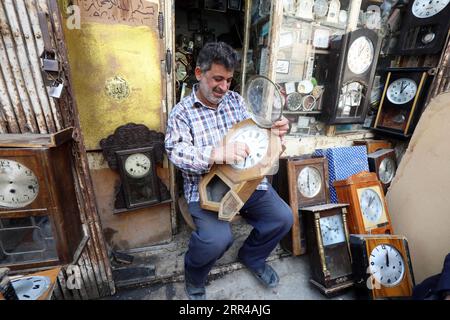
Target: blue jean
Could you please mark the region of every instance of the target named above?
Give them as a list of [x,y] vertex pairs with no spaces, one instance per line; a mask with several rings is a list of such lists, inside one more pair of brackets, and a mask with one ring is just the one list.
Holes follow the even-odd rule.
[[[241,209],[239,214],[254,228],[249,235],[238,252],[239,259],[248,267],[254,270],[262,268],[265,264],[266,259],[279,242],[289,231],[293,223],[293,218],[291,209],[279,196],[270,185],[268,191],[256,190]],[[216,261],[231,247],[233,240],[230,223],[217,219],[217,212],[208,211],[201,208],[199,202],[191,202],[188,206],[197,229],[192,233],[184,261],[186,276],[191,283],[196,286],[205,286],[208,274]]]

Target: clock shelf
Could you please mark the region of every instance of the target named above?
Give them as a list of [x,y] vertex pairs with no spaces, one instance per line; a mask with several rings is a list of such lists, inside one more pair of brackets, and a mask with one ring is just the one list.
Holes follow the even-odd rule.
[[317,21],[313,19],[309,19],[301,17],[294,16],[292,15],[284,14],[283,17],[288,20],[291,19],[304,22],[310,23],[314,26],[316,27],[320,26],[329,27],[334,29],[345,30],[346,28],[346,26],[344,25],[336,24],[325,21]]
[[283,114],[289,115],[302,114],[321,114],[321,111],[283,111]]

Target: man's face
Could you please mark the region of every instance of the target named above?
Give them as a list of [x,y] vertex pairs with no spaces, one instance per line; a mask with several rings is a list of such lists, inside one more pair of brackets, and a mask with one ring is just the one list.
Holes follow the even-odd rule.
[[224,66],[217,64],[213,63],[210,70],[202,72],[199,67],[196,67],[195,72],[196,77],[199,82],[199,86],[198,95],[199,99],[204,103],[210,106],[215,107],[221,102],[224,96],[229,89],[233,76],[234,70],[227,70]]

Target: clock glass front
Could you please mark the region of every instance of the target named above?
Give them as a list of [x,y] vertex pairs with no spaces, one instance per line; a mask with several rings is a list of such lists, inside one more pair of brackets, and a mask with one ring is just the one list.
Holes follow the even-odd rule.
[[150,172],[151,166],[151,162],[149,158],[144,154],[140,153],[130,155],[125,161],[125,165],[124,163],[126,173],[131,177],[134,178],[141,178],[145,176]]
[[260,128],[256,125],[250,125],[238,129],[236,133],[231,137],[230,142],[239,142],[247,144],[247,145],[250,150],[249,155],[242,161],[236,164],[232,164],[232,167],[239,170],[247,169],[253,167],[259,163],[260,163],[263,158],[267,154],[269,146],[269,131],[265,129]]
[[8,208],[19,208],[24,207],[32,203],[38,195],[39,191],[39,185],[38,180],[33,171],[24,165],[22,163],[7,159],[0,159],[0,206]]
[[404,276],[405,272],[405,267],[403,258],[400,252],[394,247],[390,245],[386,244],[380,244],[375,247],[372,251],[369,258],[369,264],[370,272],[375,280],[382,285],[386,287],[393,287],[399,284],[402,280]]
[[391,182],[394,176],[395,172],[395,163],[393,159],[391,158],[384,158],[380,163],[378,172],[380,181],[385,184],[387,184]]
[[328,216],[320,218],[320,227],[323,244],[325,246],[331,245],[343,242],[346,240],[345,235],[343,223],[341,215],[336,215]]
[[347,59],[348,69],[355,74],[361,74],[367,71],[371,65],[373,61],[374,55],[374,47],[372,42],[365,36],[361,36],[354,41],[350,46],[348,53]]
[[440,12],[449,4],[450,0],[415,0],[412,7],[412,13],[418,18],[422,18],[420,19],[432,17]]
[[311,166],[307,166],[302,169],[298,175],[297,180],[297,186],[299,191],[304,197],[308,198],[312,198],[316,196],[320,192],[322,184],[322,178],[319,170]]
[[401,78],[397,79],[390,84],[387,90],[387,97],[390,102],[394,104],[404,104],[410,101],[415,97],[417,90],[417,85],[414,80],[407,78]]
[[380,197],[377,192],[371,189],[367,188],[362,191],[360,195],[359,201],[363,216],[370,222],[375,223],[379,221],[382,215],[383,211],[383,205]]

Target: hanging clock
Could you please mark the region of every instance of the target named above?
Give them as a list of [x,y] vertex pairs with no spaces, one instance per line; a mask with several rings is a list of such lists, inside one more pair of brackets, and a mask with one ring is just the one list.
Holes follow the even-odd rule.
[[190,69],[188,60],[186,56],[183,52],[179,51],[178,50],[175,54],[175,70],[176,80],[179,81],[185,81],[187,78],[189,74]]
[[397,166],[396,163],[396,157],[394,149],[381,149],[377,151],[368,154],[368,159],[370,171],[376,173],[383,187],[384,192],[385,194],[395,175]]
[[393,232],[391,221],[382,186],[376,174],[371,172],[364,171],[351,176],[348,179],[335,181],[334,186],[340,203],[349,203],[348,225],[351,234],[392,234]]
[[69,128],[52,134],[6,134],[0,135],[0,267],[7,267],[14,270],[40,268],[49,266],[76,263],[82,248],[87,242],[80,216],[75,187],[75,182],[72,172],[72,150],[71,139],[73,128]]
[[300,212],[305,216],[306,224],[308,250],[312,276],[310,282],[328,297],[333,296],[354,285],[353,284],[352,268],[349,243],[349,232],[347,228],[346,220],[347,204],[325,204],[302,208]]
[[378,109],[377,115],[373,127],[375,131],[392,135],[402,138],[409,138],[411,135],[420,117],[434,74],[434,69],[428,68],[390,68],[386,70],[385,81],[385,85]]
[[412,295],[412,291],[414,284],[414,277],[407,240],[404,236],[396,235],[352,235],[350,237],[350,246],[352,258],[352,267],[354,275],[356,293],[359,298],[366,299],[375,299],[409,297]]
[[247,82],[244,98],[251,117],[234,125],[226,134],[221,143],[242,142],[246,143],[250,150],[249,154],[242,162],[233,164],[213,164],[210,171],[202,177],[199,184],[200,206],[204,209],[218,212],[218,219],[226,221],[231,221],[248,199],[265,176],[274,174],[282,148],[280,137],[270,130],[273,124],[281,118],[284,101],[276,85],[270,80],[263,76],[254,76]]
[[325,84],[329,89],[324,92],[324,101],[322,115],[325,122],[329,124],[354,123],[363,123],[367,112],[377,59],[380,47],[380,39],[375,31],[368,29],[360,29],[331,40],[330,51],[328,63],[331,67],[324,74]]
[[313,12],[314,0],[297,0],[297,5],[296,16],[302,18],[310,20],[313,20]]
[[398,55],[412,55],[435,54],[439,53],[443,48],[450,26],[450,0],[412,0],[409,4],[404,15],[398,45],[394,53]]
[[114,206],[114,213],[119,213],[138,208],[146,207],[170,201],[170,195],[166,187],[160,180],[157,174],[156,164],[162,162],[164,150],[164,134],[155,131],[149,130],[146,126],[129,123],[129,124],[118,127],[113,134],[100,141],[103,153],[111,169],[118,171],[120,178],[119,184],[116,190],[116,194]]
[[300,210],[301,208],[318,204],[329,203],[328,172],[328,163],[324,157],[300,156],[302,157],[292,157],[280,159],[280,164],[276,179],[272,183],[277,190],[280,196],[290,205],[293,215],[294,222],[290,231],[281,241],[281,247],[296,256],[306,253],[306,237],[303,217]]
[[302,101],[303,97],[302,94],[301,94],[297,92],[293,92],[289,94],[288,94],[286,98],[286,108],[290,111],[297,111],[301,109],[302,107]]

